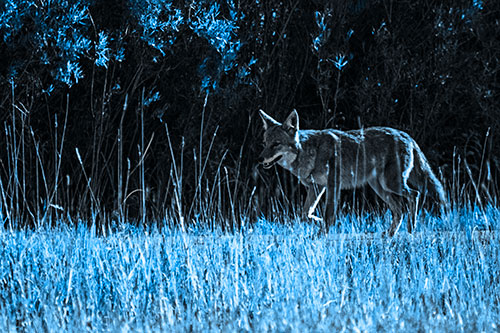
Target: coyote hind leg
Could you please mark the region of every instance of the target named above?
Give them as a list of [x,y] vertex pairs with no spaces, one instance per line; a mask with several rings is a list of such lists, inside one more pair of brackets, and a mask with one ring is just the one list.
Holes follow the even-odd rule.
[[408,210],[407,231],[411,234],[416,227],[417,218],[418,214],[418,209],[420,202],[420,192],[416,190],[410,189],[409,188],[407,197],[408,201]]
[[392,222],[390,227],[386,233],[391,237],[399,230],[402,220],[403,196],[398,193],[394,193],[397,191],[390,190],[385,186],[382,185],[378,179],[372,179],[369,183],[370,186],[375,192],[389,207],[392,213]]
[[408,211],[407,230],[411,234],[415,228],[418,202],[421,193],[406,186],[401,186],[401,190],[397,191],[397,189],[391,189],[385,184],[381,185],[379,180],[375,179],[369,182],[370,186],[383,201],[388,205],[393,217],[391,225],[387,232],[388,235],[392,237],[400,228],[402,221],[403,208],[406,206]]

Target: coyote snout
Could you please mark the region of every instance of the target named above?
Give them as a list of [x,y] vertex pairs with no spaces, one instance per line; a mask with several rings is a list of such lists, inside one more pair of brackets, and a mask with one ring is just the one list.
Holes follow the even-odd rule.
[[[319,130],[300,130],[298,113],[294,110],[282,124],[260,110],[260,114],[264,124],[264,148],[258,160],[266,170],[277,164],[293,173],[307,189],[305,208],[310,218],[317,219],[313,214],[321,195],[326,192],[326,207],[324,229],[326,233],[336,217],[339,197],[341,189],[352,189],[368,184],[382,200],[388,204],[393,216],[393,220],[388,232],[390,236],[394,235],[400,227],[404,206],[410,209],[407,227],[409,233],[413,231],[417,206],[429,193],[443,206],[448,206],[442,184],[432,171],[423,153],[415,141],[406,132],[386,127],[373,127],[359,130],[345,131],[331,129]],[[314,190],[314,185],[324,188],[317,197]]]
[[268,154],[265,150],[260,156],[258,160],[259,163],[263,165],[264,168],[268,169],[272,167],[274,165],[282,158],[282,154],[278,153],[274,154]]

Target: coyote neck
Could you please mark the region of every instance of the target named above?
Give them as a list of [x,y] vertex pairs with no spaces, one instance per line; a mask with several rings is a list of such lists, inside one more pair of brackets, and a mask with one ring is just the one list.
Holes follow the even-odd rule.
[[333,138],[329,133],[324,131],[308,130],[297,130],[297,143],[296,148],[293,153],[290,153],[278,163],[297,177],[302,184],[308,186],[314,183],[322,186],[326,185],[326,165],[318,165],[318,147],[320,147],[319,142],[316,142],[319,136],[327,135],[331,141]]

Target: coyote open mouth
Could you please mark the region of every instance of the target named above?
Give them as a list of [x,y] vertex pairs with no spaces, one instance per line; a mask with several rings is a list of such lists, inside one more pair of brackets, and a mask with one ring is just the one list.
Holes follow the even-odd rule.
[[283,155],[282,154],[278,154],[271,158],[262,162],[263,166],[265,169],[269,169],[270,168],[275,164],[281,159]]

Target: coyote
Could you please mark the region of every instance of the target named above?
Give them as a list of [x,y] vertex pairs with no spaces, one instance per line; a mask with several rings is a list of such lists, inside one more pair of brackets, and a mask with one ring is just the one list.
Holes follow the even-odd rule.
[[[335,221],[341,189],[352,189],[368,184],[382,200],[388,204],[393,216],[392,224],[386,233],[392,237],[398,230],[402,221],[403,207],[408,207],[410,213],[408,217],[407,230],[411,233],[415,226],[416,214],[418,204],[429,191],[442,207],[447,207],[447,202],[442,184],[432,171],[426,158],[416,142],[405,132],[387,127],[372,127],[358,130],[342,131],[333,129],[315,130],[299,130],[299,116],[294,109],[282,124],[260,109],[260,114],[264,124],[264,148],[259,158],[259,163],[267,169],[277,164],[293,173],[307,189],[307,195],[305,205],[307,212],[304,216],[320,221],[319,217],[314,216],[314,212],[321,197],[326,189],[326,210],[323,226],[325,233]],[[323,190],[316,196],[315,185]]]

